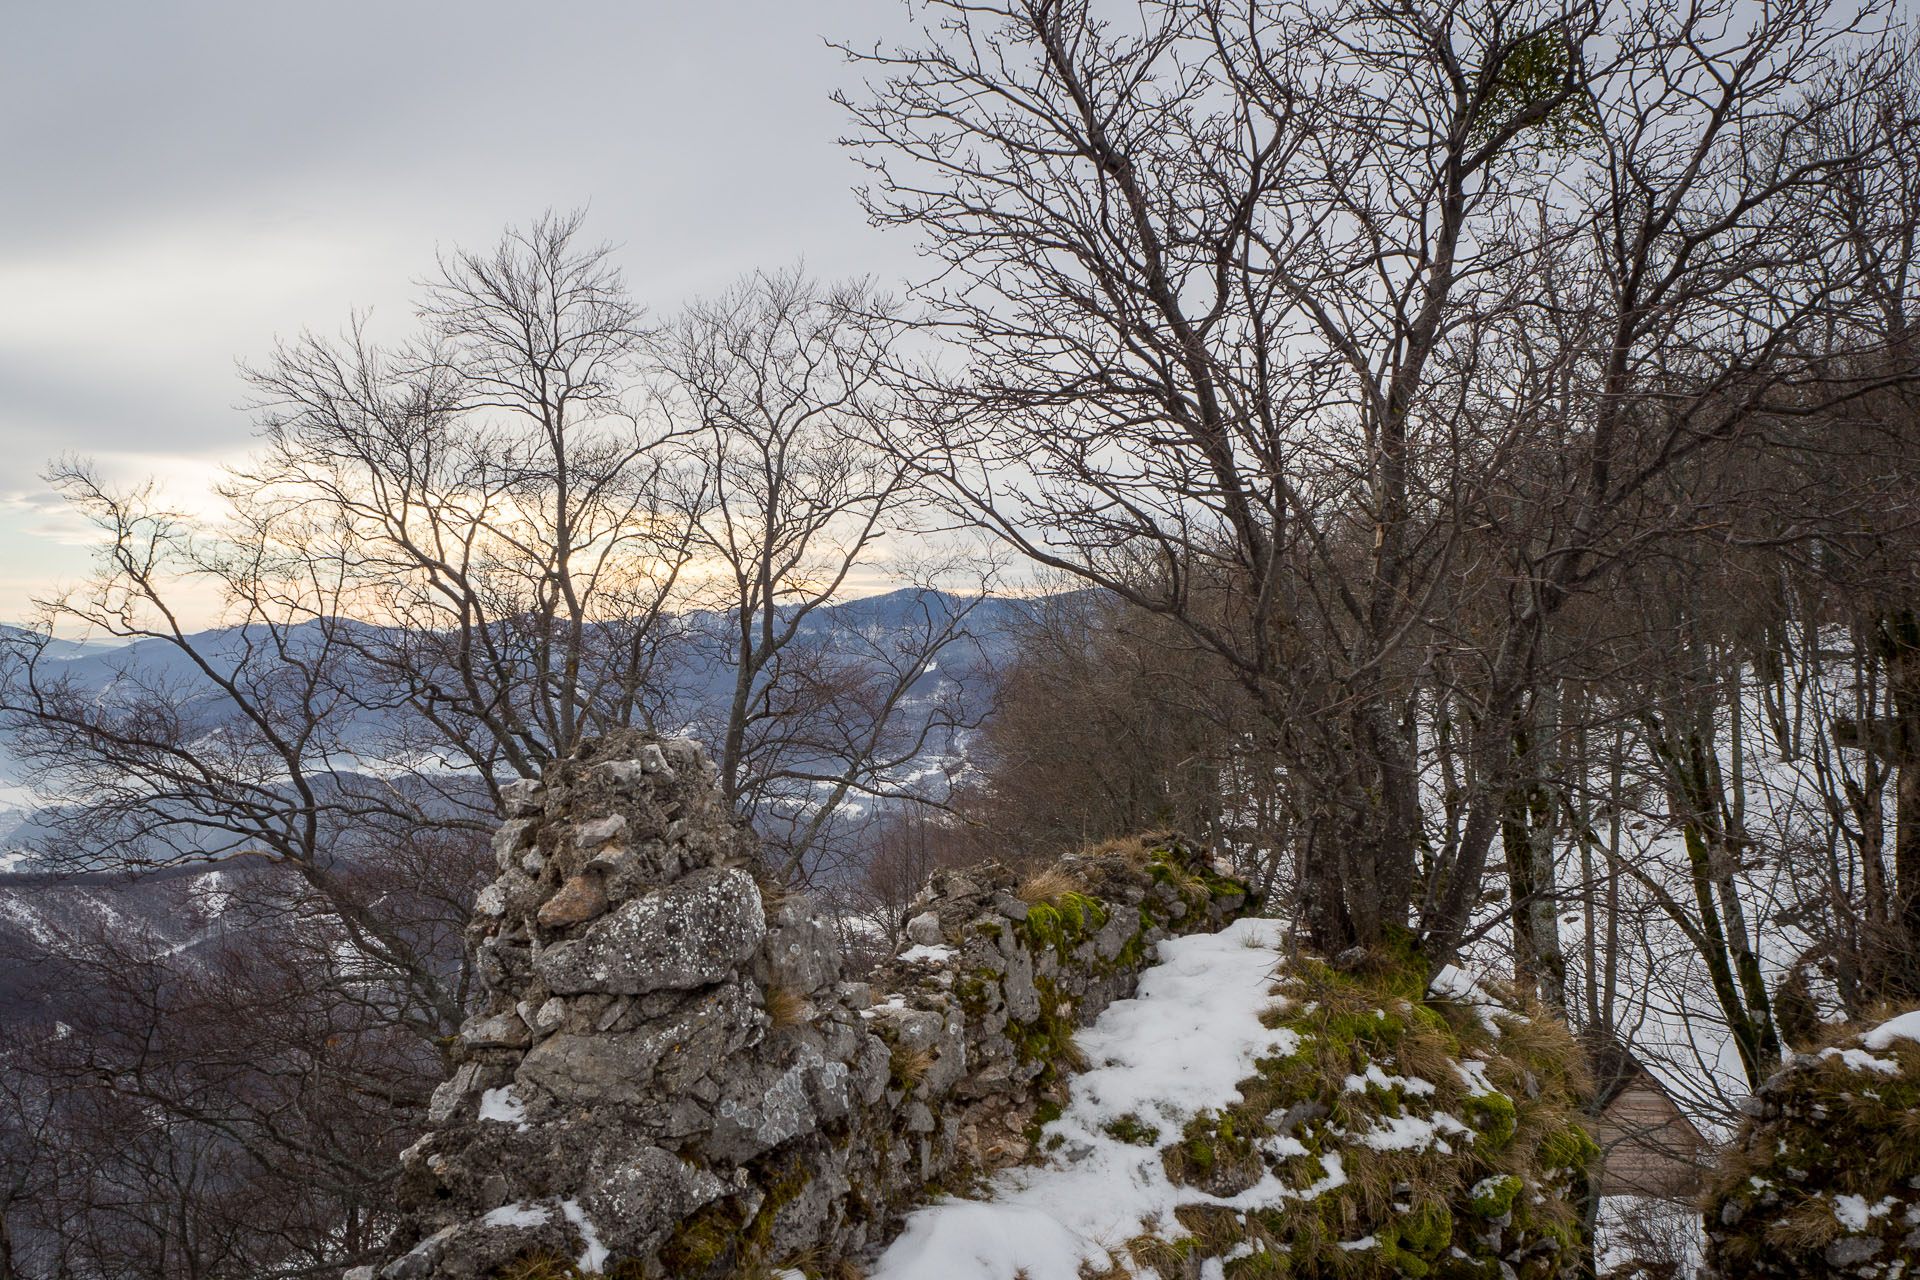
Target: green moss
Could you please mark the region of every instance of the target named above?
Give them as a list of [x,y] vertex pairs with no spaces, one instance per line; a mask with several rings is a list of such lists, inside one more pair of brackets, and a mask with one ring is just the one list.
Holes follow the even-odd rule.
[[1602,1152],[1588,1129],[1577,1121],[1571,1121],[1564,1125],[1548,1131],[1542,1136],[1537,1149],[1537,1161],[1543,1168],[1585,1171],[1595,1168],[1599,1162]]
[[1030,1146],[1040,1143],[1044,1127],[1058,1120],[1062,1113],[1062,1106],[1055,1101],[1043,1100],[1039,1104],[1032,1119],[1023,1129],[1023,1137]]
[[[1470,1052],[1447,1009],[1424,1000],[1425,964],[1408,938],[1390,939],[1353,972],[1308,959],[1290,962],[1280,981],[1288,1002],[1263,1016],[1263,1024],[1298,1037],[1285,1051],[1260,1059],[1234,1105],[1196,1117],[1169,1151],[1169,1175],[1202,1186],[1225,1161],[1252,1153],[1299,1195],[1243,1219],[1242,1242],[1277,1241],[1272,1253],[1248,1252],[1227,1267],[1228,1276],[1369,1277],[1394,1275],[1452,1280],[1496,1280],[1502,1259],[1524,1252],[1521,1280],[1545,1280],[1576,1264],[1581,1252],[1580,1221],[1573,1208],[1593,1144],[1577,1120],[1579,1100],[1568,1082],[1579,1074],[1570,1039],[1542,1027],[1486,1047],[1488,1081],[1537,1079],[1536,1090],[1508,1089],[1472,1098],[1457,1066]],[[1403,1117],[1434,1122],[1435,1139],[1421,1147],[1376,1150],[1356,1138]],[[1337,1160],[1345,1177],[1328,1187]],[[1365,1239],[1365,1249],[1341,1248]]]
[[1030,905],[1024,925],[1030,943],[1037,948],[1052,947],[1059,951],[1063,937],[1061,912],[1049,904],[1043,902]]
[[1000,976],[989,969],[981,968],[966,975],[956,982],[953,989],[964,1010],[971,1016],[980,1017],[993,1004],[993,997],[1000,984]]
[[738,1244],[743,1223],[737,1207],[732,1200],[721,1200],[705,1206],[677,1224],[659,1256],[671,1275],[689,1277],[704,1276],[732,1255]]
[[1506,1215],[1511,1209],[1524,1184],[1519,1178],[1508,1173],[1488,1177],[1475,1184],[1469,1192],[1469,1207],[1474,1215],[1484,1218],[1497,1218]]
[[1103,1130],[1110,1136],[1121,1142],[1141,1146],[1153,1146],[1160,1137],[1160,1128],[1143,1123],[1136,1114],[1129,1112],[1106,1125]]
[[1467,1097],[1462,1104],[1463,1116],[1478,1135],[1477,1145],[1484,1151],[1498,1150],[1511,1142],[1516,1132],[1517,1116],[1514,1101],[1502,1093],[1494,1092],[1487,1094]]

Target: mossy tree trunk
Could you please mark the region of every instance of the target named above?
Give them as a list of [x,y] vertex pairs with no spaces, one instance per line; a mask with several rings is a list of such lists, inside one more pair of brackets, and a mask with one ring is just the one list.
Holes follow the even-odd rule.
[[1530,984],[1550,1010],[1565,1012],[1566,964],[1559,931],[1555,841],[1558,830],[1559,805],[1548,780],[1557,763],[1552,740],[1557,730],[1558,692],[1549,684],[1513,727],[1514,778],[1505,793],[1501,835],[1507,862],[1517,980]]
[[1713,739],[1710,705],[1701,720],[1679,728],[1649,711],[1643,718],[1649,741],[1665,770],[1669,802],[1682,833],[1693,904],[1692,913],[1661,886],[1649,884],[1665,912],[1693,943],[1706,966],[1715,998],[1726,1020],[1750,1083],[1757,1087],[1779,1065],[1780,1045],[1772,1014],[1770,998],[1735,876],[1748,841],[1740,828],[1735,808],[1728,801],[1718,755]]

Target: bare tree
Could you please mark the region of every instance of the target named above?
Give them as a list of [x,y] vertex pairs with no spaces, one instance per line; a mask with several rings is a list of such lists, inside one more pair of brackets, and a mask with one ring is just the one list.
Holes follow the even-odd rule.
[[646,332],[606,246],[582,245],[579,213],[546,216],[523,231],[510,231],[490,253],[454,252],[424,289],[418,336],[393,348],[374,345],[359,319],[340,342],[308,335],[250,371],[266,446],[259,461],[234,477],[225,491],[262,539],[309,529],[298,555],[337,561],[344,611],[375,625],[353,633],[382,697],[405,705],[409,732],[393,749],[440,752],[491,782],[502,773],[534,776],[546,760],[569,753],[583,736],[615,726],[649,723],[658,705],[663,615],[691,550],[689,524],[671,516],[666,487],[688,492],[672,430],[639,413],[633,392]]
[[[776,874],[791,878],[809,874],[845,819],[849,801],[914,801],[924,796],[903,777],[907,767],[973,715],[929,677],[944,654],[967,645],[967,617],[991,584],[991,566],[961,572],[962,596],[940,591],[957,566],[939,555],[915,555],[897,541],[914,527],[913,467],[869,445],[874,427],[902,410],[886,379],[894,327],[885,303],[861,283],[823,289],[796,270],[752,276],[720,298],[695,304],[653,344],[663,413],[688,431],[701,462],[701,488],[682,499],[698,576],[688,598],[703,609],[709,660],[730,678],[710,728],[726,802],[755,820]],[[860,607],[827,608],[887,569],[910,584],[898,615],[881,629],[860,625]]]
[[[870,215],[919,232],[943,270],[921,293],[932,326],[966,337],[965,373],[931,380],[946,417],[937,430],[899,440],[960,511],[1031,557],[1175,619],[1237,671],[1298,791],[1303,904],[1318,943],[1335,949],[1414,919],[1434,955],[1453,955],[1473,933],[1488,857],[1516,778],[1514,720],[1539,684],[1549,619],[1628,551],[1686,522],[1649,505],[1646,487],[1678,459],[1743,432],[1805,368],[1791,343],[1831,295],[1795,274],[1822,251],[1788,215],[1791,195],[1862,159],[1853,147],[1809,147],[1814,91],[1862,21],[1807,0],[1735,21],[1731,3],[1616,11],[1587,5],[1395,6],[1345,2],[1274,9],[1209,0],[1145,5],[1125,30],[1082,0],[933,4],[923,48],[849,53],[880,77],[850,106],[871,172]],[[1466,747],[1462,819],[1443,842],[1429,844],[1420,809],[1416,691],[1450,653]],[[1469,636],[1449,625],[1469,612],[1493,625]]]

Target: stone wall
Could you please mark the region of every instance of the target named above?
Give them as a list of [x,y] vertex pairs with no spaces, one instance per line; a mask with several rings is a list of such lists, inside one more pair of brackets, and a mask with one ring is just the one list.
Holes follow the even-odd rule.
[[1064,860],[1036,902],[1021,899],[1013,873],[995,866],[936,875],[910,911],[910,947],[866,982],[845,981],[835,934],[807,903],[756,878],[755,839],[721,808],[712,766],[695,743],[626,733],[598,741],[510,794],[511,816],[494,841],[502,875],[479,894],[471,935],[488,1002],[463,1028],[457,1073],[433,1095],[430,1133],[403,1154],[402,1209],[407,1218],[392,1260],[351,1280],[490,1276],[509,1266],[533,1275],[540,1264],[634,1277],[727,1277],[805,1257],[815,1266],[872,1251],[927,1192],[1022,1159],[1045,1108],[1064,1102],[1064,1076],[1075,1065],[1070,1033],[1130,991],[1162,937],[1223,927],[1245,905],[1245,891],[1185,846],[1136,843]]
[[1703,1204],[1708,1272],[1722,1280],[1799,1280],[1803,1278],[1876,1280],[1914,1274],[1920,1263],[1920,1042],[1920,1022],[1901,1018],[1888,1026],[1848,1036],[1816,1053],[1795,1055],[1742,1104],[1746,1118]]

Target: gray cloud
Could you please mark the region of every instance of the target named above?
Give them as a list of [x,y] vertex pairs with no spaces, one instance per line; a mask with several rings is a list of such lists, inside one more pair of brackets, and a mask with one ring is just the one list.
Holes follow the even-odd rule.
[[[244,449],[249,431],[233,366],[303,328],[336,330],[352,308],[373,306],[378,323],[404,325],[411,279],[428,271],[437,247],[479,243],[549,207],[591,206],[590,233],[615,242],[637,295],[661,312],[754,268],[805,259],[819,275],[874,274],[889,282],[911,270],[911,244],[867,229],[850,190],[859,171],[834,143],[845,124],[827,94],[856,78],[821,37],[897,41],[910,30],[895,0],[733,0],[724,3],[351,0],[312,5],[66,0],[14,11],[0,64],[0,298],[0,490],[22,502],[48,457],[63,451],[210,458]],[[0,556],[18,567],[36,554],[26,521],[0,522]]]

